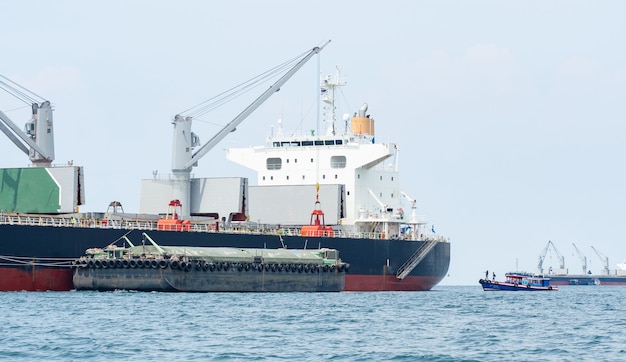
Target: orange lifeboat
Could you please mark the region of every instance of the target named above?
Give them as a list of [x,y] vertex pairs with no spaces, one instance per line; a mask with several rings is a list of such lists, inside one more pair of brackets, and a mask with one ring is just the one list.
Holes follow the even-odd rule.
[[169,202],[168,211],[164,218],[160,219],[157,223],[157,229],[167,231],[189,231],[191,226],[190,220],[183,220],[179,219],[179,215],[182,209],[182,205],[180,201],[176,199]]
[[321,205],[319,201],[319,196],[317,191],[319,191],[319,183],[316,186],[316,196],[315,209],[311,212],[310,224],[302,227],[301,232],[302,236],[318,237],[323,236],[332,237],[334,234],[333,228],[330,226],[325,226],[324,219],[324,214],[321,209]]

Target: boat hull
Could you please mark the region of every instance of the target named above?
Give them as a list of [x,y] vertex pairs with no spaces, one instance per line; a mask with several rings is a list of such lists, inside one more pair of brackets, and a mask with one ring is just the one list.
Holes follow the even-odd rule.
[[479,282],[483,288],[484,291],[555,291],[559,289],[557,287],[547,286],[548,287],[540,286],[526,285],[510,283],[486,280],[480,279]]
[[[450,243],[440,241],[405,279],[398,279],[395,273],[425,242],[418,241],[289,236],[244,233],[148,231],[149,236],[161,245],[186,246],[255,248],[278,248],[284,246],[290,249],[330,248],[339,250],[341,258],[350,263],[350,268],[345,277],[344,291],[420,291],[429,290],[440,282],[447,273],[450,260]],[[72,272],[69,261],[84,255],[86,249],[105,246],[125,235],[136,244],[142,240],[142,230],[104,228],[16,225],[2,224],[0,228],[0,255],[3,259],[0,263],[0,291],[21,290],[72,290]],[[27,257],[28,261],[18,262],[11,261],[6,256]],[[50,259],[68,260],[64,266]],[[20,275],[19,281],[8,281],[11,276]]]
[[81,267],[75,269],[73,277],[74,287],[78,290],[87,290],[108,291],[121,289],[143,291],[178,292],[338,292],[343,291],[345,272],[333,271],[320,271],[310,272],[279,270],[270,270],[251,268],[247,270],[239,270],[232,268],[225,270],[208,270],[199,269],[183,270],[170,267],[162,268],[134,269],[128,268],[100,269]]
[[0,291],[65,291],[73,289],[72,280],[72,270],[66,267],[43,267],[35,265],[5,266],[0,267]]

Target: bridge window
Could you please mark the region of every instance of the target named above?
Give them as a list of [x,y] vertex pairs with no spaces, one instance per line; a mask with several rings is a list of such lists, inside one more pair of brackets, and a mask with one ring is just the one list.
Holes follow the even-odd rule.
[[345,168],[346,166],[346,157],[344,156],[333,156],[332,155],[330,165],[331,163],[331,168]]
[[281,158],[269,158],[266,160],[266,164],[267,170],[280,170],[282,166],[282,162]]

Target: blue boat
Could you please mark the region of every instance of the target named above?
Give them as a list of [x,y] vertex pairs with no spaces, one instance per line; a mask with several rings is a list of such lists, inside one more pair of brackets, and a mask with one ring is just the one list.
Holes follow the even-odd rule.
[[498,281],[486,279],[480,279],[479,282],[483,288],[484,291],[554,291],[558,290],[558,287],[550,285],[550,278],[539,275],[535,275],[528,273],[519,273],[513,272],[505,274],[505,281]]

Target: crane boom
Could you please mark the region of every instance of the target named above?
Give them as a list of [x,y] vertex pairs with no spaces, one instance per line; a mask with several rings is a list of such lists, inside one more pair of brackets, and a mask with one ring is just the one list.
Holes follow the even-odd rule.
[[40,148],[31,138],[26,136],[10,119],[10,118],[0,111],[0,120],[2,120],[5,124],[0,123],[2,131],[12,140],[17,147],[27,154],[29,154],[28,148],[22,143],[19,141],[21,140],[44,157],[44,158],[48,158],[47,153]]
[[412,207],[416,206],[416,200],[415,200],[411,198],[405,193],[402,191],[400,192],[403,197],[409,201],[412,205]]
[[28,155],[32,163],[36,166],[50,166],[54,158],[54,147],[52,107],[50,102],[18,84],[5,77],[0,74],[0,88],[31,107],[32,115],[30,120],[26,124],[25,130],[21,130],[6,114],[0,111],[0,130],[22,151]]
[[539,255],[538,263],[537,268],[537,274],[543,275],[543,264],[548,250],[551,243],[551,241],[549,241],[546,245],[542,251]]
[[384,213],[387,211],[387,205],[382,202],[374,193],[369,187],[367,190],[372,197],[379,205],[381,209],[381,212]]
[[244,120],[273,94],[279,90],[281,86],[285,84],[309,59],[320,52],[330,41],[330,39],[321,46],[315,47],[292,68],[277,81],[273,84],[262,94],[239,114],[197,151],[193,155],[189,161],[184,165],[184,169],[188,169],[195,165],[200,158],[201,158],[226,136],[231,132]]
[[587,272],[587,261],[586,257],[582,255],[582,254],[573,242],[572,244],[576,252],[581,260],[582,266],[583,274],[586,274]]
[[603,264],[603,273],[604,275],[608,275],[610,274],[609,267],[609,262],[608,257],[605,256],[597,250],[592,246],[591,247],[592,249],[601,260]]
[[565,269],[565,266],[564,257],[562,256],[561,255],[556,248],[556,246],[550,240],[550,243],[552,247],[553,250],[557,256],[559,261],[559,267],[561,270]]
[[543,274],[543,265],[548,249],[551,247],[554,252],[557,256],[559,261],[559,269],[555,270],[550,269],[550,274],[567,274],[567,269],[565,269],[564,257],[559,253],[554,244],[550,240],[546,245],[539,256],[539,258],[537,270],[538,274]]
[[400,194],[411,203],[411,222],[413,223],[417,223],[417,215],[416,204],[416,200],[415,200],[411,198],[405,193],[401,191]]
[[173,134],[172,165],[172,175],[170,180],[172,187],[172,199],[177,199],[182,203],[181,214],[183,217],[190,216],[190,199],[191,171],[193,167],[197,165],[198,160],[201,158],[231,132],[245,119],[283,85],[312,57],[320,52],[331,40],[327,40],[323,45],[316,47],[305,53],[305,55],[277,81],[272,85],[214,136],[196,152],[192,154],[193,148],[199,145],[199,139],[191,130],[192,116],[185,117],[178,115],[173,119],[174,130]]

